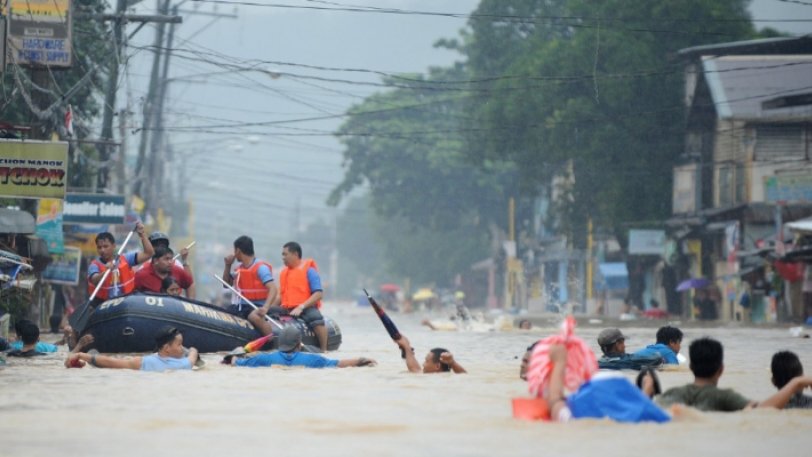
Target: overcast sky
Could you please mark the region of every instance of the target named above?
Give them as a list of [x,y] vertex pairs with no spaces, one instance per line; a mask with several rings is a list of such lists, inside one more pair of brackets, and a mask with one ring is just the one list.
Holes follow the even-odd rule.
[[[179,49],[171,64],[170,114],[166,122],[169,127],[190,127],[221,132],[217,134],[169,132],[188,175],[188,188],[197,209],[196,236],[210,245],[217,230],[220,242],[227,245],[237,236],[244,233],[254,236],[264,256],[276,259],[279,246],[261,246],[293,238],[297,219],[302,225],[320,214],[332,218],[324,203],[330,189],[342,178],[340,143],[328,134],[341,124],[343,118],[244,129],[208,127],[241,122],[264,122],[337,115],[380,88],[315,80],[301,80],[294,75],[307,75],[330,79],[375,82],[380,78],[371,74],[316,70],[281,64],[291,63],[328,67],[366,69],[393,73],[423,72],[431,65],[447,65],[460,58],[457,54],[431,47],[437,39],[456,37],[466,20],[457,18],[275,8],[256,6],[232,6],[202,2],[188,2],[181,7],[184,23],[178,28],[174,47]],[[470,13],[479,2],[471,0],[345,0],[337,3],[426,11]],[[812,18],[812,7],[776,0],[757,0],[751,8],[755,19]],[[128,82],[122,86],[128,90],[136,112],[145,93],[151,60],[144,50],[130,62]],[[202,60],[218,62],[230,58],[246,66],[246,60],[275,61],[279,64],[258,63],[258,68],[279,71],[283,75],[275,79],[260,73],[235,73],[204,78],[191,76],[223,70]],[[810,33],[810,23],[770,23],[773,27],[795,34]],[[334,7],[336,3],[299,0],[280,0],[273,3],[315,7]],[[154,29],[146,26],[131,43],[135,47],[152,43]],[[192,11],[236,14],[237,18],[215,18],[188,13]],[[138,7],[141,12],[154,8],[154,2],[147,0]],[[135,137],[129,139],[131,152],[136,148]]]

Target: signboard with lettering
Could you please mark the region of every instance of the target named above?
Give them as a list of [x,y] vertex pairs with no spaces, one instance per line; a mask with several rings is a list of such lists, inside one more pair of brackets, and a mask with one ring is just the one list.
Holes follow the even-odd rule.
[[8,44],[11,62],[20,65],[29,65],[55,67],[70,67],[72,62],[71,31],[71,0],[8,0],[9,11],[8,20]]
[[81,266],[82,254],[79,248],[66,246],[62,254],[51,255],[52,261],[42,273],[42,277],[45,282],[69,285],[77,285],[79,281]]
[[33,198],[53,198],[64,199],[66,187],[68,143],[9,140],[0,140],[0,197]]
[[94,194],[78,194],[70,193],[66,195],[63,216],[63,222],[74,224],[120,224],[124,223],[126,209],[124,196],[120,195]]
[[788,203],[807,202],[812,202],[812,176],[804,174],[805,175],[783,176],[770,176],[764,178],[765,184],[765,191],[766,201],[771,202],[784,202]]

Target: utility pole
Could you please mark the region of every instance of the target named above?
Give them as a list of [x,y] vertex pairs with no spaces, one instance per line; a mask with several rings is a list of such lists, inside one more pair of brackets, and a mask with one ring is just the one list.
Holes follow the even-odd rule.
[[[113,29],[113,33],[115,50],[115,59],[109,69],[105,98],[102,126],[101,140],[112,141],[113,119],[119,74],[119,64],[122,47],[121,41],[123,33],[124,19],[123,13],[125,12],[127,5],[127,0],[117,0]],[[99,188],[103,189],[107,187],[108,175],[107,169],[104,168],[98,171],[97,179],[94,183],[94,192]],[[100,158],[103,163],[110,159],[110,147],[105,145],[100,148]],[[118,160],[123,160],[122,156]]]
[[[171,23],[167,34],[163,25],[158,27],[154,46],[155,50],[147,98],[144,108],[144,115],[136,169],[137,178],[134,189],[134,193],[143,197],[145,202],[145,210],[155,216],[160,203],[157,196],[167,194],[164,190],[166,178],[165,164],[173,161],[173,150],[166,145],[164,131],[164,110],[170,81],[169,72],[170,61],[175,34],[175,23]],[[180,6],[188,0],[183,0],[170,8],[170,0],[158,0],[159,14],[174,17],[178,15]],[[236,17],[236,15],[190,11],[184,11],[185,14],[193,14],[206,15],[215,17],[212,22],[223,17]],[[167,202],[171,210],[175,205],[171,202]]]
[[[153,126],[153,119],[155,111],[155,105],[160,102],[157,99],[160,67],[165,28],[164,24],[159,24],[156,33],[154,44],[154,54],[149,86],[143,109],[143,121],[136,165],[136,180],[133,193],[142,197],[145,202],[145,213],[151,213],[154,208],[154,187],[153,162],[157,160],[154,156],[146,157],[149,133]],[[169,10],[169,0],[157,0],[159,14],[166,14]]]
[[[117,0],[116,9],[114,15],[100,15],[99,20],[113,20],[113,34],[116,57],[109,69],[104,106],[101,137],[102,140],[111,142],[118,84],[120,68],[120,58],[123,47],[122,43],[124,27],[127,22],[138,22],[142,25],[152,22],[161,24],[170,23],[179,23],[182,19],[178,16],[167,17],[166,15],[130,15],[124,14],[128,5],[128,0]],[[108,181],[108,168],[100,169],[97,178],[94,184],[94,191],[107,187]],[[110,159],[110,145],[105,145],[100,150],[100,158],[103,163]],[[123,164],[124,158],[120,152],[117,160]],[[123,190],[123,182],[116,187]]]
[[[153,167],[154,175],[156,178],[156,194],[161,194],[163,190],[163,185],[165,180],[163,175],[164,167],[161,166],[161,162],[158,158],[159,149],[165,144],[164,139],[164,108],[167,97],[169,85],[169,79],[168,79],[170,59],[174,43],[175,29],[175,24],[170,24],[166,47],[163,54],[163,65],[161,75],[155,125],[156,129],[153,135],[153,140],[151,149],[151,153],[154,158]],[[166,148],[166,162],[172,163],[172,152],[170,148]],[[178,9],[178,5],[172,6],[172,14],[176,16]]]

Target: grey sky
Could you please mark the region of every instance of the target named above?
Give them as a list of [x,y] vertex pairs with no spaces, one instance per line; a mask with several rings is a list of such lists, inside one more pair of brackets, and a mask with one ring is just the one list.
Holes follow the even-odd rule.
[[[298,219],[302,225],[320,215],[333,218],[323,203],[331,187],[342,178],[340,143],[328,134],[343,122],[340,117],[330,120],[245,129],[224,129],[232,134],[213,135],[169,132],[187,172],[189,193],[196,205],[196,235],[202,248],[217,240],[225,245],[243,232],[255,237],[261,255],[276,260],[279,242],[295,237],[296,207],[300,207]],[[236,7],[237,19],[220,19],[184,14],[184,22],[177,32],[179,39],[193,37],[189,42],[177,41],[174,47],[224,55],[242,61],[253,59],[333,67],[369,69],[395,73],[424,71],[431,65],[447,65],[460,58],[457,54],[431,47],[438,38],[456,37],[467,21],[455,18],[301,10],[244,6]],[[274,79],[259,73],[230,74],[207,78],[206,83],[182,81],[189,75],[219,71],[216,66],[188,59],[200,57],[182,51],[172,62],[171,76],[180,79],[171,85],[169,127],[276,121],[339,114],[379,88],[299,79],[284,76]],[[474,0],[352,0],[337,3],[428,11],[470,13],[479,2]],[[751,9],[755,18],[812,18],[812,7],[774,0],[755,0]],[[259,64],[263,69],[295,74],[362,81],[380,81],[377,75],[315,70],[282,65]],[[151,57],[144,51],[130,63],[130,89],[138,111],[137,100],[144,95]],[[758,23],[759,27],[768,25],[792,33],[810,33],[810,23]],[[233,8],[209,3],[187,3],[183,9],[190,10],[231,12]],[[133,40],[132,45],[152,44],[153,30],[148,26]],[[331,6],[324,3],[299,0],[280,0],[276,3],[316,6]],[[148,0],[138,7],[142,10],[154,8],[154,3]],[[129,139],[131,152],[136,146],[135,137]],[[300,136],[278,136],[281,132]]]

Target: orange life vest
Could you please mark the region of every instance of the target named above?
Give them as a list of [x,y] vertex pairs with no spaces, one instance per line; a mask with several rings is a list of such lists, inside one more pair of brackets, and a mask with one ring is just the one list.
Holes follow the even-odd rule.
[[[122,296],[133,292],[135,287],[135,274],[132,268],[127,261],[125,255],[119,256],[118,270],[119,272],[119,285],[121,288]],[[104,282],[96,296],[97,299],[105,300],[109,298],[110,289],[113,288],[114,272],[110,272]],[[95,259],[91,262],[99,268],[99,272],[103,275],[107,268],[99,259]],[[96,287],[88,277],[88,297],[92,294]]]
[[272,271],[272,266],[267,262],[259,260],[255,260],[251,266],[247,267],[240,266],[235,270],[236,276],[235,284],[237,289],[244,297],[253,302],[266,301],[269,291],[265,285],[260,279],[258,275],[258,270],[260,266],[265,265]]
[[[280,284],[281,306],[287,309],[291,309],[305,302],[312,295],[307,276],[307,272],[311,267],[318,271],[318,267],[313,259],[302,259],[298,266],[294,268],[284,267],[280,273]],[[321,300],[315,305],[319,310],[321,307]]]

